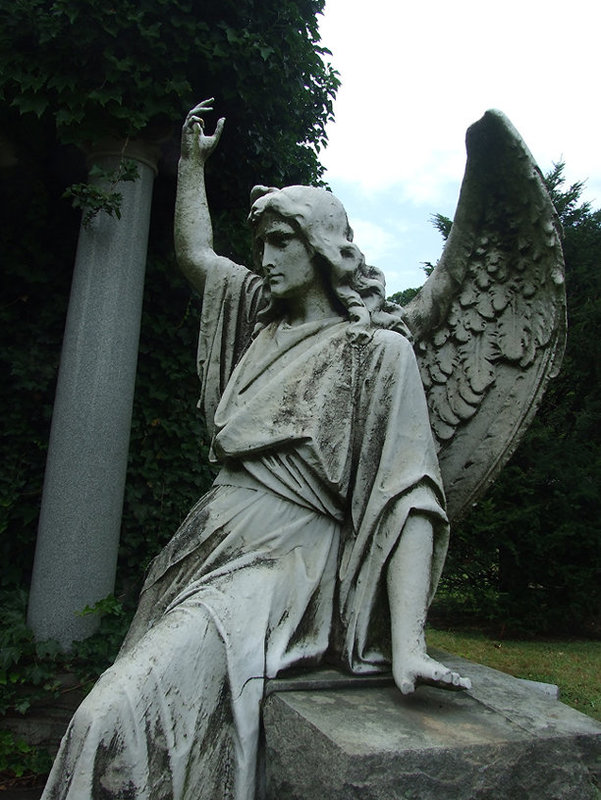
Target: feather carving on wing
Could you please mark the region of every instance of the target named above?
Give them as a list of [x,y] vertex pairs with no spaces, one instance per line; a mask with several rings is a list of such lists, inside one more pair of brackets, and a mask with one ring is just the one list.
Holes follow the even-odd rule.
[[539,403],[547,383],[560,367],[565,338],[565,293],[559,221],[534,160],[516,130],[499,111],[488,111],[467,133],[468,160],[455,219],[440,261],[414,300],[404,310],[404,319],[412,332],[435,435],[451,520],[460,517],[489,485],[516,448]]

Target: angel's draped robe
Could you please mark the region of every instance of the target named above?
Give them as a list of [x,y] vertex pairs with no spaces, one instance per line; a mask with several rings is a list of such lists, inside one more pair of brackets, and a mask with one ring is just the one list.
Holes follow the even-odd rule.
[[205,287],[199,348],[203,408],[212,430],[212,458],[223,465],[212,489],[197,503],[167,547],[153,561],[141,595],[139,607],[118,659],[103,675],[70,723],[42,800],[99,798],[149,800],[253,800],[260,712],[265,679],[292,665],[316,663],[326,657],[356,673],[389,669],[389,619],[384,571],[410,513],[426,514],[436,533],[430,590],[435,590],[449,539],[442,486],[421,383],[410,342],[396,332],[376,330],[367,345],[350,342],[347,323],[338,317],[296,326],[270,323],[252,340],[263,282],[244,268],[224,260]]

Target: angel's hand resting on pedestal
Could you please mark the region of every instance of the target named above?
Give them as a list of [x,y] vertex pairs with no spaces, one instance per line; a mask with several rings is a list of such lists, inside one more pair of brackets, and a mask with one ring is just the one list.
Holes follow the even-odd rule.
[[427,516],[416,514],[407,519],[397,546],[389,562],[387,570],[387,586],[391,620],[393,677],[402,694],[412,693],[419,682],[434,684],[444,688],[471,689],[471,681],[441,664],[427,655],[424,631],[431,587],[432,564],[434,541],[434,533],[431,520]]
[[457,672],[451,670],[430,657],[424,652],[413,653],[393,659],[393,676],[397,686],[403,694],[408,694],[414,691],[419,682],[436,685],[442,688],[461,689],[471,689],[471,679],[462,676]]

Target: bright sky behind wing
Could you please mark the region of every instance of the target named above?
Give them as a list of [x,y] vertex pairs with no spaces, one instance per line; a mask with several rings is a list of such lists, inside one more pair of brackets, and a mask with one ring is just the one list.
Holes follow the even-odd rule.
[[599,94],[601,3],[597,0],[506,0],[502,3],[479,0],[326,0],[326,11],[320,22],[322,43],[332,51],[331,61],[343,80],[335,105],[335,122],[328,127],[329,145],[320,157],[327,169],[325,178],[345,206],[358,244],[369,262],[386,271],[388,293],[421,284],[425,278],[420,262],[436,262],[442,250],[442,237],[431,225],[430,216],[437,212],[453,217],[465,164],[465,130],[489,108],[500,108],[517,128],[544,173],[557,161],[565,160],[567,182],[586,180],[584,199],[601,208],[601,105]]

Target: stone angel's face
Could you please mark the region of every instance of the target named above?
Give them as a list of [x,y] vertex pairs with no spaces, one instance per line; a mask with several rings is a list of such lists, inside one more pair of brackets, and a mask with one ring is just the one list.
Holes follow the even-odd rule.
[[262,271],[269,283],[271,294],[273,298],[293,300],[303,295],[309,287],[314,285],[318,279],[313,253],[292,225],[282,218],[267,212],[260,221],[256,235],[256,244],[260,257]]

